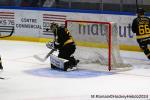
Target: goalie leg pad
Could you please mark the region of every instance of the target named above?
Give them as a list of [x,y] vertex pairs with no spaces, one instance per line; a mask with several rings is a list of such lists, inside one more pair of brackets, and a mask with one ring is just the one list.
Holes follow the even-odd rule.
[[61,58],[58,57],[52,54],[51,56],[50,54],[51,68],[54,69],[60,69],[66,71],[70,71],[78,69],[76,67],[76,66],[79,61],[78,59],[77,62],[74,66],[74,63],[73,65],[71,61]]
[[50,56],[51,68],[55,69],[56,68],[66,71],[67,71],[68,65],[68,63],[69,61],[65,59],[61,58],[58,57],[52,54]]

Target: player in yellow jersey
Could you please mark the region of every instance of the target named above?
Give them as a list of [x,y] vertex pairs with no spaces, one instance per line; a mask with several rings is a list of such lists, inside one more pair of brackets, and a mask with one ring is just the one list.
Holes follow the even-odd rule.
[[135,33],[136,33],[136,35],[137,41],[140,47],[143,51],[145,55],[146,55],[149,60],[150,60],[150,51],[148,47],[149,44],[150,46],[150,18],[145,16],[145,10],[141,8],[138,8],[137,11],[137,18],[134,19],[132,23],[132,32]]

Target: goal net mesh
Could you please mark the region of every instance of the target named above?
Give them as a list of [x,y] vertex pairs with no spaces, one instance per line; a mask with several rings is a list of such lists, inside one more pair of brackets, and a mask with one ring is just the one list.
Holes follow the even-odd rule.
[[98,47],[100,48],[93,48],[83,47],[77,48],[76,53],[75,51],[75,56],[81,60],[81,62],[88,63],[98,63],[102,65],[107,65],[109,70],[117,68],[124,68],[129,66],[129,65],[124,63],[122,57],[120,56],[120,52],[118,36],[117,24],[113,22],[105,22],[87,21],[86,21],[68,20],[66,20],[65,25],[68,29],[75,40],[77,41],[89,43],[95,44],[98,43]]

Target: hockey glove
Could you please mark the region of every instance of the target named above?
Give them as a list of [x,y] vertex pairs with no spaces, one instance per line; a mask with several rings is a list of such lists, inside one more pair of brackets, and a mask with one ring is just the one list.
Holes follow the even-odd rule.
[[46,47],[50,49],[55,49],[54,41],[52,42],[50,42],[46,43]]
[[52,42],[50,42],[46,43],[46,47],[50,49],[58,49],[59,47],[59,43],[58,43],[54,41]]
[[59,49],[60,48],[60,44],[59,43],[55,41],[54,44],[55,49]]

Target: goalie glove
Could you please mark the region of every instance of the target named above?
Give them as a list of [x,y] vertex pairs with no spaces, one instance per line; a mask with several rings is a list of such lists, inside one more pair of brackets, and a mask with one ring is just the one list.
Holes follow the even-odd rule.
[[54,42],[55,41],[46,43],[46,47],[50,49],[55,49]]
[[58,49],[59,45],[60,44],[54,41],[52,42],[50,42],[46,43],[46,47],[50,49]]

